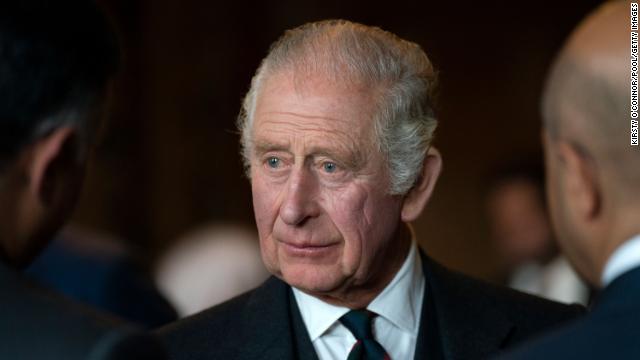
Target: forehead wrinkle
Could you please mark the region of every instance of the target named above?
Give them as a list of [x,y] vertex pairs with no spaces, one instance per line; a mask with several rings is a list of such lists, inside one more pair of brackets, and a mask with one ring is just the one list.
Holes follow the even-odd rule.
[[279,115],[284,115],[294,117],[298,117],[311,120],[328,120],[338,122],[346,122],[346,120],[342,119],[335,118],[327,116],[312,115],[308,115],[300,113],[295,112],[275,111],[267,111],[269,112],[264,112],[265,115],[272,115],[270,114]]
[[[350,138],[353,137],[350,131],[344,131],[340,128],[346,128],[350,130],[346,121],[335,120],[345,124],[345,126],[337,127],[330,127],[324,126],[316,122],[302,122],[280,119],[265,119],[257,122],[255,126],[254,132],[260,133],[261,132],[298,132],[302,131],[313,132],[329,132],[343,135]],[[315,117],[315,119],[327,119],[323,117]],[[360,134],[356,134],[358,137]]]
[[282,133],[296,136],[300,134],[305,138],[315,137],[324,138],[328,138],[326,134],[334,136],[332,139],[345,139],[347,141],[360,138],[366,138],[364,131],[357,131],[354,127],[348,120],[339,119],[323,116],[306,116],[285,112],[270,112],[264,114],[276,114],[280,115],[284,114],[311,120],[328,120],[335,123],[340,126],[328,126],[322,122],[306,121],[297,121],[293,119],[283,119],[279,117],[267,117],[257,120],[254,126],[254,133],[258,134],[267,133]]

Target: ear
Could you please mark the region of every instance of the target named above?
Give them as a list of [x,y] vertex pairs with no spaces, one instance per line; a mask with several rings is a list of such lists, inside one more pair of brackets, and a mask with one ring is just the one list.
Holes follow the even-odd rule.
[[594,219],[600,215],[602,208],[602,192],[601,185],[598,180],[596,167],[594,161],[587,153],[571,143],[560,141],[555,146],[560,161],[560,165],[563,169],[564,189],[567,193],[568,206],[572,208],[575,214],[579,216],[583,221],[589,221]]
[[33,196],[41,202],[44,206],[49,206],[58,201],[62,200],[67,194],[69,187],[77,184],[69,182],[77,177],[80,166],[78,155],[79,148],[76,129],[72,127],[62,127],[56,129],[44,137],[40,138],[34,145],[31,156],[31,162],[28,169],[29,189]]
[[442,159],[438,150],[434,147],[430,147],[425,157],[420,175],[417,182],[414,186],[405,196],[403,200],[401,215],[402,222],[410,222],[415,220],[422,212],[432,193],[441,171],[442,165]]

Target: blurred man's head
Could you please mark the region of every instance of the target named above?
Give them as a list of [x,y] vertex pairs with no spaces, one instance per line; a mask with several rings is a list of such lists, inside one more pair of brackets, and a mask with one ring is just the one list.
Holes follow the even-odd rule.
[[436,77],[433,67],[420,47],[383,30],[343,21],[327,21],[308,24],[286,32],[273,46],[258,70],[245,100],[239,124],[242,134],[243,155],[252,183],[254,207],[264,261],[271,272],[304,291],[349,306],[364,306],[392,277],[404,260],[410,239],[404,222],[410,222],[420,214],[430,195],[440,171],[440,157],[436,150],[430,147],[436,124],[432,103],[432,94]]
[[91,0],[21,0],[16,2],[7,1],[0,3],[0,258],[14,265],[23,266],[69,216],[80,189],[84,166],[90,144],[101,117],[104,102],[103,98],[110,78],[116,70],[118,59],[117,43],[107,21]]
[[487,198],[487,212],[493,240],[501,259],[508,270],[512,271],[522,265],[529,263],[543,263],[551,259],[556,252],[545,202],[544,175],[540,161],[531,161],[527,159],[520,159],[516,162],[507,164],[496,171],[491,180],[490,189]]
[[629,79],[630,46],[629,17],[629,2],[617,1],[604,4],[574,31],[555,63],[549,77],[543,98],[544,135],[548,193],[552,219],[562,248],[581,274],[593,284],[598,284],[601,271],[608,257],[620,243],[639,232],[640,204],[640,148],[630,146]]

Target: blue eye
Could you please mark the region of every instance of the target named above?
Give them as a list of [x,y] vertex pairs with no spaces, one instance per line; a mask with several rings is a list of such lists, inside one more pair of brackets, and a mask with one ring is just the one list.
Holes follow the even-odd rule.
[[279,159],[275,157],[270,157],[267,159],[267,163],[270,168],[278,168],[280,165],[280,159]]
[[327,162],[323,163],[323,168],[325,172],[330,173],[334,173],[337,169],[337,165],[334,163],[330,162]]

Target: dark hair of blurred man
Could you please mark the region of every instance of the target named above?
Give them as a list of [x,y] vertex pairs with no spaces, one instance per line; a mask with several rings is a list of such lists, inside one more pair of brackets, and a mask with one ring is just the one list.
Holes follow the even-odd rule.
[[109,319],[101,317],[37,288],[22,278],[18,270],[26,265],[70,215],[81,186],[86,159],[104,109],[109,80],[116,71],[119,54],[116,40],[105,18],[91,0],[30,1],[21,0],[0,2],[0,320],[0,359],[118,359],[163,358],[155,343],[149,336],[139,335]]
[[529,344],[513,355],[513,359],[602,359],[606,358],[627,359],[640,359],[640,343],[637,338],[640,328],[640,147],[631,145],[630,85],[631,73],[631,4],[627,1],[613,1],[606,3],[584,20],[571,36],[556,60],[548,79],[543,98],[544,142],[547,173],[547,189],[552,221],[561,248],[580,274],[593,285],[602,289],[595,300],[591,314],[533,343]]

